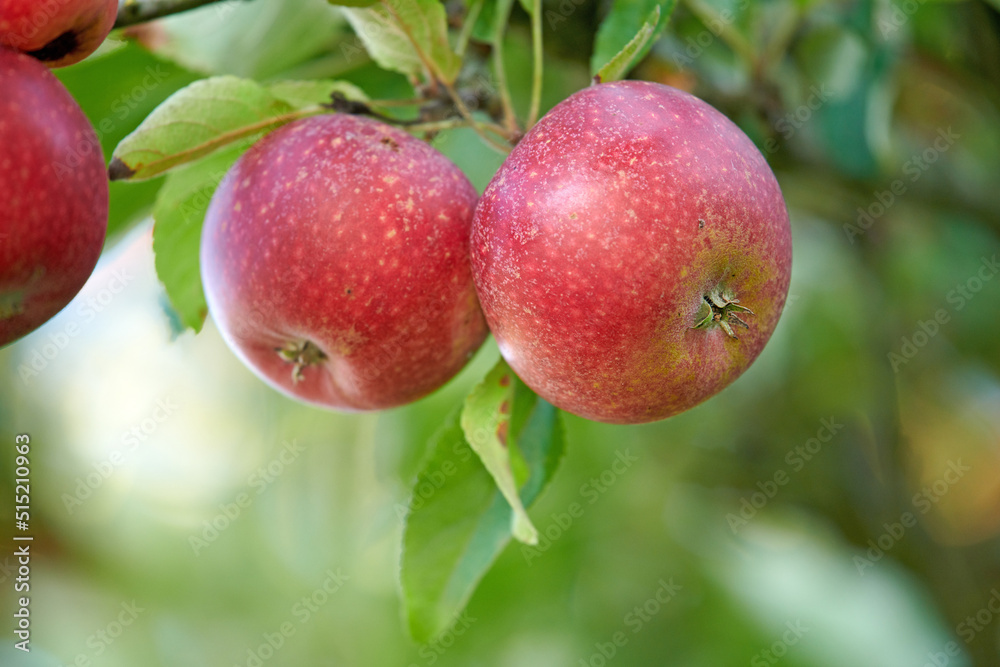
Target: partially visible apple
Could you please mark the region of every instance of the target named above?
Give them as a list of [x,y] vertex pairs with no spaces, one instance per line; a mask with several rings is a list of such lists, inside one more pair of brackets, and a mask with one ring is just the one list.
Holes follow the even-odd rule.
[[0,47],[0,347],[37,328],[64,307],[75,296],[90,275],[101,252],[108,220],[108,183],[101,149],[93,128],[71,95],[43,64],[28,56]]
[[0,45],[27,53],[46,63],[50,67],[61,67],[73,64],[87,57],[105,40],[115,22],[118,8],[118,0],[0,0]]
[[370,119],[337,114],[302,119],[276,130],[251,147],[228,172],[213,197],[204,222],[200,265],[210,312],[228,345],[258,376],[289,396],[320,406],[346,410],[371,410],[407,404],[437,389],[460,370],[483,341],[487,332],[472,280],[467,242],[477,193],[461,171],[432,147],[400,130]]
[[741,130],[714,108],[693,96],[661,84],[627,81],[590,86],[561,102],[522,139],[490,183],[476,209],[471,246],[475,280],[486,318],[507,362],[532,389],[558,407],[587,418],[612,423],[637,423],[662,419],[700,403],[732,382],[756,359],[776,326],[785,300],[790,277],[791,237],[787,211],[778,185],[765,159]]

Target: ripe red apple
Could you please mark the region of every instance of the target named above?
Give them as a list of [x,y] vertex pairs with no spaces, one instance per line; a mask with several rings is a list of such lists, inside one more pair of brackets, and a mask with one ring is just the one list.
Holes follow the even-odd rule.
[[234,164],[214,195],[206,215],[201,248],[202,275],[210,311],[228,345],[260,377],[289,396],[320,406],[350,410],[381,409],[408,403],[432,392],[459,371],[481,344],[487,332],[471,276],[467,242],[477,193],[461,171],[435,149],[402,131],[373,120],[338,114],[301,119],[271,133],[256,144]]
[[779,318],[789,285],[791,246],[789,220],[780,189],[764,158],[742,131],[713,107],[686,93],[661,84],[627,81],[592,86],[567,98],[542,119],[515,148],[487,188],[476,210],[471,243],[475,281],[487,320],[506,360],[531,388],[558,407],[590,419],[612,423],[637,423],[662,419],[697,405],[729,384],[751,364],[767,342]]
[[0,0],[0,45],[27,53],[46,63],[50,67],[61,67],[73,64],[87,57],[104,41],[114,24],[118,8],[118,0]]
[[7,344],[40,326],[65,306],[76,295],[91,274],[102,249],[108,218],[108,183],[101,149],[94,131],[79,106],[59,81],[38,60],[0,47],[0,347]]

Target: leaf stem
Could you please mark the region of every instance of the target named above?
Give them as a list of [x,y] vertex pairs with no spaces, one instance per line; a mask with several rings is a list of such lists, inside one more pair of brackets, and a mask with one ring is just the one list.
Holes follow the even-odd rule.
[[442,130],[459,128],[468,126],[467,120],[459,118],[454,118],[446,120],[423,122],[418,122],[404,125],[405,129],[412,132],[436,132]]
[[330,103],[323,106],[336,112],[372,117],[385,123],[405,128],[412,131],[434,131],[462,127],[472,127],[485,143],[504,153],[509,153],[510,148],[489,136],[486,132],[492,132],[503,139],[510,142],[510,137],[505,129],[495,124],[477,121],[451,85],[442,84],[450,94],[460,117],[435,121],[425,121],[418,119],[397,119],[374,110],[368,104],[347,99],[340,93],[334,92]]
[[506,154],[510,152],[513,141],[507,130],[501,126],[494,123],[483,122],[474,120],[473,125],[485,131],[491,132],[508,143],[503,146],[503,150]]
[[508,23],[514,0],[499,0],[496,7],[496,15],[494,19],[494,33],[492,39],[493,51],[492,55],[494,70],[499,90],[504,126],[510,134],[518,134],[520,131],[511,98],[503,60],[503,43],[505,28]]
[[370,105],[377,107],[397,107],[420,106],[428,101],[424,98],[417,97],[419,98],[399,99],[379,99],[370,101]]
[[459,58],[463,57],[469,41],[472,31],[484,4],[484,0],[474,0],[463,18],[461,31],[459,35],[455,50]]
[[[280,126],[299,119],[324,113],[328,110],[322,106],[311,106],[267,118],[231,131],[218,134],[214,138],[171,155],[165,155],[161,159],[148,162],[141,166],[141,175],[136,179],[136,170],[121,159],[120,155],[113,155],[108,170],[110,181],[129,180],[137,181],[151,178],[171,169],[209,154],[222,147],[242,139],[254,136],[258,133],[273,130]],[[115,150],[116,154],[120,151],[122,143]]]
[[532,4],[531,23],[533,58],[533,75],[532,80],[531,103],[526,128],[530,130],[537,121],[540,107],[543,75],[543,49],[542,26],[542,5],[541,0],[533,0]]
[[476,132],[485,143],[496,150],[505,154],[510,153],[510,146],[498,142],[486,133],[486,129],[490,129],[507,138],[510,140],[506,130],[490,124],[477,121],[473,117],[471,112],[462,100],[452,84],[448,83],[442,83],[452,99],[456,109],[461,116]]
[[[428,82],[433,86],[436,86],[438,82],[444,82],[445,77],[438,64],[430,55],[425,52],[418,40],[414,37],[412,27],[401,19],[395,7],[389,2],[385,0],[381,0],[380,4],[385,9],[386,13],[405,35],[412,46],[415,53],[423,65],[426,73]],[[451,85],[449,81],[447,85]]]
[[[210,4],[222,1],[223,0],[125,0],[119,7],[114,28],[123,28],[194,9]],[[234,0],[225,0],[229,2]]]

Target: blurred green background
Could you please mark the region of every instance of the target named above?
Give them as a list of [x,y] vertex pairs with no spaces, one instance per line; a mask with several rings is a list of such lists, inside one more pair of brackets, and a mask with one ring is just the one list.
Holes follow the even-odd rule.
[[[678,3],[666,32],[632,76],[684,87],[725,111],[756,141],[777,174],[791,213],[795,259],[789,301],[774,337],[753,367],[721,395],[678,417],[646,426],[612,427],[568,416],[568,454],[531,516],[545,537],[537,550],[508,546],[453,629],[429,646],[407,639],[398,592],[401,511],[430,434],[499,356],[491,341],[444,390],[411,406],[379,414],[337,415],[297,405],[257,381],[225,347],[210,321],[199,335],[179,330],[154,272],[148,216],[159,181],[113,185],[111,232],[103,261],[78,299],[41,330],[0,352],[1,508],[12,513],[14,433],[32,438],[32,654],[15,651],[10,631],[1,639],[0,666],[457,666],[750,665],[899,667],[1000,665],[1000,114],[1000,2],[687,0]],[[203,75],[232,73],[264,80],[324,77],[351,80],[376,99],[411,96],[408,81],[370,64],[338,10],[319,0],[230,0],[135,30],[79,65],[58,72],[100,131],[105,154],[170,93]],[[610,2],[545,0],[545,109],[588,83],[590,46]],[[433,141],[482,189],[503,160],[469,131],[449,131]],[[530,36],[527,16],[516,6],[505,49],[515,106],[524,114],[530,85]],[[13,546],[0,549],[0,595],[5,611],[15,608]],[[11,546],[12,521],[3,521],[0,541]]]

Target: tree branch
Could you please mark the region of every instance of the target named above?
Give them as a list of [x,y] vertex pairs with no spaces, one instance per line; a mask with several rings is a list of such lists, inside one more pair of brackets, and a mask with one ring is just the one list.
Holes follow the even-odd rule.
[[[114,28],[122,28],[150,21],[210,4],[223,1],[223,0],[121,0]],[[224,0],[229,2],[244,1],[246,0]]]
[[367,116],[385,123],[405,128],[413,132],[421,131],[430,132],[460,127],[470,127],[491,147],[505,154],[510,152],[510,147],[494,140],[486,132],[492,132],[507,141],[511,139],[502,127],[489,123],[485,123],[475,120],[454,89],[448,84],[442,84],[454,98],[455,111],[460,116],[435,120],[419,119],[399,119],[380,113],[367,104],[347,99],[343,94],[336,92],[332,93],[331,102],[321,106],[339,113]]

